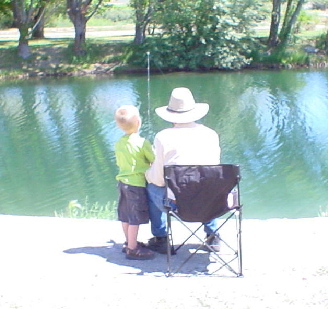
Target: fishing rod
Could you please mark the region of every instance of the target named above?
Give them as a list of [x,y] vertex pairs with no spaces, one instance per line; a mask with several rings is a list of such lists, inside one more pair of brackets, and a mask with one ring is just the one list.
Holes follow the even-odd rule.
[[148,138],[150,138],[151,132],[151,124],[150,107],[150,52],[148,51],[146,52],[147,58],[147,95],[148,105],[147,109],[148,117]]

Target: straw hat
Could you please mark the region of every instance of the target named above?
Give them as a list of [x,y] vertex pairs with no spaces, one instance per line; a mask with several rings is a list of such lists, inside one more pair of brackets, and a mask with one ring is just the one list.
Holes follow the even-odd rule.
[[210,106],[206,103],[196,103],[193,96],[191,92],[188,88],[181,87],[173,89],[169,102],[167,106],[160,107],[155,109],[156,114],[163,119],[169,122],[174,123],[187,123],[199,120],[207,114]]

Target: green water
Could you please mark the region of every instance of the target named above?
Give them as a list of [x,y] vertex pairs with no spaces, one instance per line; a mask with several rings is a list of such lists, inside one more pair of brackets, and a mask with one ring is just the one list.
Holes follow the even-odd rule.
[[328,205],[328,71],[307,71],[255,71],[224,73],[187,73],[151,75],[149,81],[146,75],[97,78],[90,77],[0,82],[0,213],[7,214],[53,216],[55,212],[64,212],[70,200],[77,200],[84,205],[86,198],[89,204],[100,204],[115,203],[117,196],[115,176],[117,172],[113,150],[114,144],[122,134],[113,121],[113,114],[116,108],[123,104],[133,104],[139,107],[143,118],[142,135],[152,140],[157,131],[169,125],[154,114],[154,108],[167,104],[172,88],[184,85],[192,90],[197,101],[210,103],[210,113],[201,121],[219,133],[222,151],[222,163],[240,164],[242,174],[241,191],[245,218],[263,218],[284,217],[293,218],[317,216],[321,206],[324,210]]

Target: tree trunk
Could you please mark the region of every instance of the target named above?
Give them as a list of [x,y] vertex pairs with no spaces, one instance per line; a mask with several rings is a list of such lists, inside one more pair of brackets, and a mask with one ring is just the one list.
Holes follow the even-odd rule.
[[24,25],[21,25],[19,28],[19,33],[20,33],[18,49],[18,55],[24,59],[26,59],[30,57],[31,55],[30,49],[28,43],[28,27]]
[[93,11],[88,15],[87,15],[93,0],[78,1],[72,0],[67,0],[67,11],[68,15],[74,26],[75,31],[74,50],[75,55],[79,56],[83,56],[87,53],[86,46],[86,26],[87,22],[95,13],[102,2],[102,0],[96,0],[97,3],[93,9]]
[[74,47],[74,51],[75,55],[80,56],[82,56],[86,54],[86,20],[83,16],[79,16],[79,17],[75,19],[74,26],[75,32]]
[[281,30],[279,36],[279,40],[280,40],[279,44],[279,48],[281,49],[285,48],[289,41],[292,34],[292,31],[295,24],[298,16],[305,1],[306,0],[298,0],[296,6],[297,7],[293,6],[293,0],[288,0],[285,16],[284,22]]
[[138,23],[136,23],[135,30],[135,34],[134,43],[140,45],[138,44],[142,44],[145,41],[146,37],[145,31],[146,29],[145,25],[142,25]]
[[273,0],[273,5],[272,9],[271,18],[270,32],[268,41],[268,45],[269,47],[273,47],[277,46],[279,41],[278,37],[280,20],[281,16],[281,0]]
[[30,49],[28,43],[28,34],[29,30],[28,23],[28,14],[26,10],[23,2],[19,1],[12,1],[11,3],[15,24],[19,31],[18,55],[18,56],[24,59],[27,59],[31,54]]
[[149,24],[152,15],[154,11],[154,3],[151,1],[141,1],[142,3],[138,1],[134,1],[133,3],[132,1],[132,6],[135,10],[136,23],[135,28],[135,34],[134,43],[137,44],[141,44],[145,41],[146,37],[146,29]]
[[32,38],[41,39],[45,38],[44,33],[45,20],[44,15],[45,6],[42,6],[38,11],[38,12],[34,18],[34,25],[32,31]]
[[33,21],[36,13],[41,7],[41,0],[35,1],[31,1],[19,0],[10,1],[12,7],[13,15],[15,22],[15,24],[19,30],[20,35],[19,39],[18,50],[18,55],[24,59],[28,58],[31,54],[30,49],[28,44],[29,36],[29,27]]

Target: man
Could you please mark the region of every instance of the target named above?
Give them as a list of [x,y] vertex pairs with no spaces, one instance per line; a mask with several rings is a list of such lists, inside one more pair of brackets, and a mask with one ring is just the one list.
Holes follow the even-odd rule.
[[[157,115],[166,121],[173,123],[173,127],[165,129],[157,133],[154,140],[155,160],[150,168],[146,172],[148,199],[149,197],[149,207],[151,226],[151,230],[154,237],[149,240],[147,247],[154,251],[165,254],[167,251],[167,242],[166,215],[164,211],[165,186],[164,175],[164,165],[215,165],[220,163],[220,155],[219,136],[215,131],[201,124],[195,122],[205,116],[209,110],[209,105],[205,103],[196,103],[192,94],[188,88],[181,87],[173,89],[168,105],[155,109]],[[215,219],[205,224],[205,233],[209,235],[216,231],[218,227],[218,221]],[[209,239],[208,243],[215,250],[219,251],[219,237],[218,235]],[[169,195],[169,198],[175,198]]]

